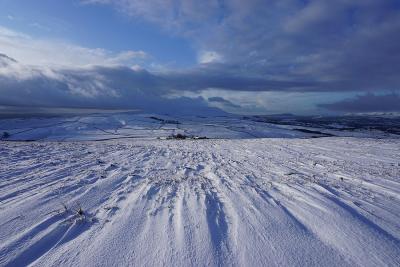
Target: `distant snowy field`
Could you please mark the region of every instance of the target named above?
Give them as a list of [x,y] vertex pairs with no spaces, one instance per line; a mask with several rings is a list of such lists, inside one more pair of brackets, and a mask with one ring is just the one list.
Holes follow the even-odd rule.
[[[336,135],[359,136],[347,137],[306,138],[324,136],[309,128],[312,132],[293,130],[294,126],[245,121],[236,117],[174,119],[161,116],[121,115],[67,118],[17,119],[0,120],[0,131],[10,133],[8,140],[37,140],[33,142],[0,142],[0,266],[282,266],[400,266],[400,139],[374,132],[337,132],[331,129],[323,132]],[[170,135],[178,133],[193,136],[215,138],[207,140],[162,140]],[[385,138],[359,138],[372,136]]]
[[[296,117],[283,118],[284,123],[274,122],[278,117],[261,118],[234,116],[205,117],[197,116],[187,116],[183,117],[152,114],[120,113],[116,114],[99,114],[57,117],[41,117],[10,119],[0,119],[0,137],[6,131],[10,136],[5,140],[29,140],[68,141],[124,139],[148,139],[165,138],[171,135],[180,133],[190,136],[224,139],[272,138],[303,138],[333,136],[370,137],[387,138],[400,138],[400,118],[389,122],[395,125],[387,127],[390,131],[382,131],[368,126],[366,130],[357,126],[351,129],[346,125],[341,125],[334,122],[322,124],[306,122],[296,124]],[[354,122],[362,119],[355,118]],[[390,132],[399,132],[394,135]],[[377,121],[383,120],[377,117]]]

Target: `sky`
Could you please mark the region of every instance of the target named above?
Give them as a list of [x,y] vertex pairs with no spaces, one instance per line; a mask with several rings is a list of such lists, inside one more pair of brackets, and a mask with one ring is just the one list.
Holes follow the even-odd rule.
[[211,112],[215,108],[238,114],[271,114],[282,113],[305,114],[335,114],[365,112],[400,112],[400,2],[396,0],[191,0],[59,0],[0,0],[0,105],[74,108],[141,109],[152,112],[183,111],[198,113]]

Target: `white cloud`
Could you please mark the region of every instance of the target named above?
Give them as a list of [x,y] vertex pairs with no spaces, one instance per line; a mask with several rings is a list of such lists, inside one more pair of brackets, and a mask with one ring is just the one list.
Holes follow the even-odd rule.
[[49,32],[51,31],[51,28],[48,27],[41,24],[42,23],[35,22],[33,22],[28,25],[30,26],[37,29]]
[[201,51],[198,58],[199,63],[203,64],[212,63],[217,63],[222,62],[222,56],[218,53],[214,51]]
[[[200,1],[196,0],[149,0],[145,1],[141,0],[81,0],[81,4],[107,4],[115,6],[119,11],[129,16],[146,20],[146,21],[160,25],[163,28],[169,31],[189,36],[193,34],[198,36],[199,32],[198,30],[206,25],[212,25],[217,22],[224,5],[222,1],[210,0],[204,0]],[[210,33],[207,30],[205,34]]]
[[93,65],[131,65],[140,63],[149,56],[143,51],[124,51],[116,53],[100,48],[89,48],[80,46],[59,40],[42,39],[34,38],[26,34],[14,31],[10,29],[0,26],[0,52],[4,53],[22,63],[31,65],[48,66],[68,66],[75,67]]

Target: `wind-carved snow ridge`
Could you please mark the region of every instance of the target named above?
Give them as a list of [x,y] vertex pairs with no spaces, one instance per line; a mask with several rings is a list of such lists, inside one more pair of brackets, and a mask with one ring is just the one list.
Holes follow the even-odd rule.
[[400,139],[341,138],[330,137],[314,139],[185,140],[126,140],[95,142],[2,142],[0,149],[0,266],[250,266],[400,266]]

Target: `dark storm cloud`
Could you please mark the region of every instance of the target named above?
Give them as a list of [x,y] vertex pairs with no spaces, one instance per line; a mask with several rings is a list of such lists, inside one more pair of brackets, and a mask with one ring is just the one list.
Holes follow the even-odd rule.
[[400,95],[395,93],[383,95],[377,95],[371,93],[363,95],[360,95],[352,99],[348,99],[334,103],[328,104],[320,104],[319,106],[333,111],[348,112],[395,112],[400,111]]

